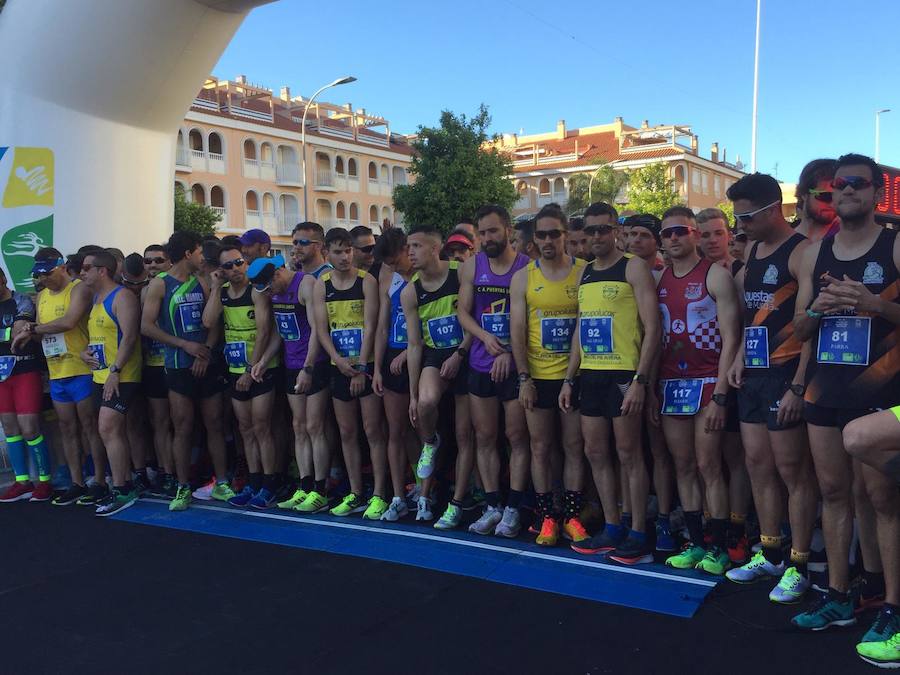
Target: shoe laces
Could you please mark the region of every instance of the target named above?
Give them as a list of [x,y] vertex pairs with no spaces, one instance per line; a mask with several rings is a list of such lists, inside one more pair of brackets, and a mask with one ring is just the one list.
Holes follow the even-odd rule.
[[822,593],[811,607],[807,610],[806,614],[811,615],[816,614],[822,611],[830,605],[833,601],[827,593]]
[[900,621],[898,621],[898,615],[890,609],[883,607],[876,618],[871,630],[881,635],[887,632],[893,623],[895,630],[891,632],[898,632],[897,625]]

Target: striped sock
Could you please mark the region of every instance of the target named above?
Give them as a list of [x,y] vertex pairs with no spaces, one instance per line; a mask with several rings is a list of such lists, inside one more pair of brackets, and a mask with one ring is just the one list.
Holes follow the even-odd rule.
[[47,482],[51,480],[49,452],[43,435],[38,435],[36,438],[28,440],[27,444],[32,452],[38,472],[40,482]]
[[25,442],[21,435],[6,436],[7,450],[15,475],[16,482],[26,482],[30,480],[29,469]]

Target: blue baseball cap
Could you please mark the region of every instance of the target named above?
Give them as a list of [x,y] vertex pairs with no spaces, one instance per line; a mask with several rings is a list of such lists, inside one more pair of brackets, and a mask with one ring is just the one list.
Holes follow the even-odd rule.
[[251,245],[259,243],[271,244],[271,239],[268,233],[260,229],[250,229],[241,235],[240,240],[242,245]]
[[60,266],[65,265],[65,260],[62,258],[57,258],[55,259],[51,258],[47,259],[35,260],[31,272],[33,276],[47,274]]
[[247,277],[253,285],[259,289],[266,287],[270,284],[276,270],[285,266],[285,259],[279,254],[269,258],[258,258],[251,263],[247,271]]

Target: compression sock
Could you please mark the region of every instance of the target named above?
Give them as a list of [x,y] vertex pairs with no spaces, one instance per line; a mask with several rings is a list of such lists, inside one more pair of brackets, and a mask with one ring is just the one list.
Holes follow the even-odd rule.
[[564,497],[564,514],[565,520],[578,517],[583,506],[583,493],[579,491],[566,490]]
[[22,435],[6,436],[7,450],[17,482],[26,482],[30,480],[28,460],[27,459],[26,446]]
[[704,545],[704,539],[701,515],[700,511],[685,511],[684,516],[689,535],[690,540],[693,545],[703,547]]
[[51,480],[51,475],[49,451],[43,435],[38,435],[36,438],[26,441],[32,453],[38,472],[40,482],[47,482]]

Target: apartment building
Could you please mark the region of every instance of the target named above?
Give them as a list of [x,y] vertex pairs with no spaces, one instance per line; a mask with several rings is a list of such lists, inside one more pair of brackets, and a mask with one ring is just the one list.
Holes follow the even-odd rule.
[[[175,183],[182,186],[188,199],[208,205],[220,214],[219,231],[223,234],[239,234],[250,228],[261,228],[271,235],[275,249],[286,250],[293,227],[306,216],[326,227],[368,225],[378,232],[384,219],[395,223],[401,220],[391,201],[393,186],[406,183],[412,151],[406,136],[391,132],[388,120],[360,109],[317,101],[308,107],[306,122],[306,149],[301,142],[301,120],[309,101],[301,96],[292,97],[289,87],[283,87],[276,97],[270,89],[248,83],[246,77],[238,76],[233,82],[210,77],[195,97],[177,134]],[[303,155],[306,151],[306,201],[304,205]]]

